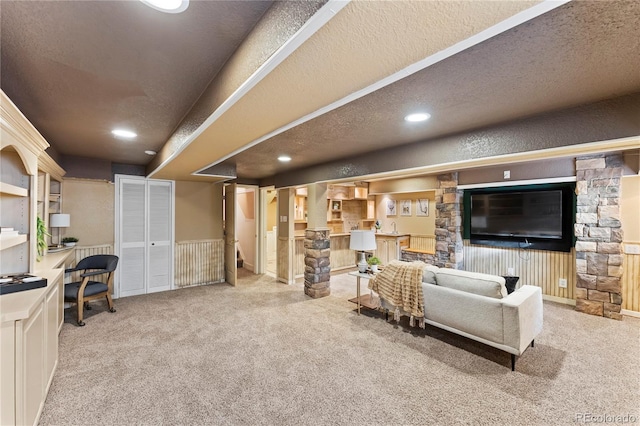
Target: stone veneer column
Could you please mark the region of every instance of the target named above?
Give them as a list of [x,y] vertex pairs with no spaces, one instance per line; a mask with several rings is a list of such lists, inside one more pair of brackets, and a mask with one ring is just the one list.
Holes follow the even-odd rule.
[[576,311],[621,320],[621,306],[622,302],[621,287],[622,265],[623,258],[621,249],[622,235],[619,202],[620,179],[622,175],[623,155],[594,155],[576,159],[577,197],[577,208],[575,230],[576,240],[576,270],[577,274],[576,295]]
[[436,238],[435,255],[435,265],[439,267],[446,267],[456,269],[462,269],[463,265],[463,247],[461,206],[462,200],[462,191],[457,189],[458,183],[458,172],[437,175],[439,187],[436,191],[435,200],[436,204],[435,233]]
[[305,256],[304,293],[313,298],[327,297],[330,293],[330,232],[328,228],[323,229],[307,229],[305,232],[305,238],[304,242]]

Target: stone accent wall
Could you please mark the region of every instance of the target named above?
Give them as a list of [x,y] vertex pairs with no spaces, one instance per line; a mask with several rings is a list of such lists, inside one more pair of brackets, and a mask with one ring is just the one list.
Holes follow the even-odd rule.
[[577,239],[575,248],[577,280],[576,285],[576,311],[621,320],[621,307],[622,301],[621,288],[622,264],[622,234],[619,203],[620,179],[622,175],[623,160],[622,155],[598,155],[576,158],[577,198],[577,206],[575,232]]
[[304,275],[304,293],[313,298],[320,298],[330,295],[330,232],[327,228],[315,230],[309,229],[305,230],[304,249],[305,270]]
[[463,269],[463,251],[462,218],[461,208],[462,204],[462,196],[463,192],[457,189],[458,183],[458,172],[437,175],[439,187],[436,191],[435,199],[436,203],[435,233],[436,239],[436,244],[435,265],[439,267],[446,267],[454,269]]
[[401,260],[410,262],[415,261],[420,261],[424,262],[428,264],[435,264],[435,255],[433,254],[401,250]]

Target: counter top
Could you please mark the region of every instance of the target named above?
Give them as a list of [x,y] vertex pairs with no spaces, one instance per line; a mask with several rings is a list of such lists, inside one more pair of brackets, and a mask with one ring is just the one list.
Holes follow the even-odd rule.
[[387,233],[381,232],[383,233],[378,233],[374,234],[377,236],[388,237],[401,237],[410,236],[410,234],[408,233]]
[[34,271],[29,274],[47,279],[47,286],[35,289],[6,294],[0,296],[0,322],[16,321],[28,318],[51,289],[55,285],[64,278],[64,263],[69,257],[74,255],[75,251],[72,247],[71,249],[50,253],[42,257],[40,261],[35,262]]
[[75,254],[75,248],[69,248],[57,252],[49,253],[42,257],[40,261],[36,261],[34,267],[34,273],[38,274],[43,271],[64,267],[64,263],[67,259],[69,257]]
[[[330,238],[333,237],[349,237],[350,235],[350,233],[332,233],[331,235],[330,233]],[[298,239],[302,239],[304,238],[304,234],[298,234],[300,235],[295,235],[295,238]]]
[[0,322],[16,321],[28,318],[51,289],[53,286],[57,285],[59,279],[63,279],[63,269],[51,269],[47,271],[38,271],[33,274],[47,279],[47,286],[40,288],[12,293],[6,294],[0,296]]

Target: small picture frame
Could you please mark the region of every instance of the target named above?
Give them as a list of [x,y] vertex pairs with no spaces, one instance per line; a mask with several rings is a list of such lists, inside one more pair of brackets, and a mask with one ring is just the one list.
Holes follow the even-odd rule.
[[417,199],[416,202],[416,216],[429,216],[429,200],[427,199]]
[[396,202],[396,200],[392,199],[387,199],[386,202],[386,215],[389,216],[393,216],[397,215]]
[[411,211],[412,204],[411,200],[401,200],[400,203],[400,215],[403,216],[411,216],[412,214],[412,209]]

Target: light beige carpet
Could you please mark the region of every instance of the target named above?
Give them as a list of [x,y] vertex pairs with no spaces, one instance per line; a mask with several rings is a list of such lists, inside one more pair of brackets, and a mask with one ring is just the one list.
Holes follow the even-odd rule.
[[640,320],[626,317],[622,322],[577,313],[567,306],[545,302],[544,331],[519,360],[513,373],[508,354],[432,327],[422,330],[386,321],[381,314],[369,311],[358,317],[347,298],[355,296],[355,278],[342,274],[332,276],[332,296],[315,300],[304,296],[301,284],[286,286],[267,276],[246,275],[236,288],[225,284],[205,286],[116,300],[117,314],[106,312],[106,304],[97,301],[86,317],[86,327],[76,327],[72,311],[68,313],[60,337],[60,362],[41,417],[41,425],[208,425],[345,425],[390,424],[399,425],[496,424],[532,425],[573,424],[579,415],[631,415],[640,420]]

